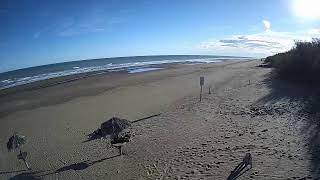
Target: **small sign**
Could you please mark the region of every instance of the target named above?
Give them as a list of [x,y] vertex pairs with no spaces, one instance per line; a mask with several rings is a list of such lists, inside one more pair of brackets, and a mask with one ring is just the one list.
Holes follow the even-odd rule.
[[204,84],[204,77],[200,77],[200,86],[203,86]]

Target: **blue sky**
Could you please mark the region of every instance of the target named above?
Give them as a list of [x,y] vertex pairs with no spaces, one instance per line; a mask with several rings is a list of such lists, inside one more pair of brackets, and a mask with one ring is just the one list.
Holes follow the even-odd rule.
[[39,65],[75,60],[121,56],[173,54],[199,54],[228,55],[262,57],[286,50],[292,47],[294,40],[309,40],[313,37],[320,37],[320,23],[318,10],[313,8],[320,4],[314,0],[232,0],[152,0],[115,0],[97,1],[93,0],[61,1],[55,0],[51,1],[43,0],[0,0],[0,72],[21,68]]

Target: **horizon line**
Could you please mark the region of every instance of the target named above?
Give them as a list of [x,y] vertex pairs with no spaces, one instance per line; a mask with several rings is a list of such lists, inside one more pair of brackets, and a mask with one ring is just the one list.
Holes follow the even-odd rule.
[[257,57],[237,56],[223,55],[217,55],[199,54],[164,54],[162,55],[142,55],[124,56],[114,56],[97,58],[87,59],[83,59],[67,61],[54,63],[42,64],[43,65],[28,66],[23,68],[19,68],[6,71],[0,72],[0,74],[8,73],[21,70],[30,69],[40,67],[53,65],[67,63],[71,63],[83,61],[87,61],[105,59],[111,59],[122,58],[137,57],[141,57],[164,56],[212,56],[229,57],[246,58],[259,58]]

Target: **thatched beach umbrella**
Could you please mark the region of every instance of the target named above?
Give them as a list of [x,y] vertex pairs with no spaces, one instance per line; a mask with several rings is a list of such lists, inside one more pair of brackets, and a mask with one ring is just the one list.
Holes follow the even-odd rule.
[[115,136],[113,135],[117,135],[125,129],[131,126],[131,122],[125,119],[118,118],[116,117],[112,117],[112,118],[105,122],[101,124],[101,128],[100,126],[102,136],[110,135]]
[[131,126],[131,122],[125,119],[118,118],[116,117],[112,117],[112,118],[105,122],[101,124],[100,131],[102,135],[102,136],[111,135],[111,143],[114,147],[118,148],[120,155],[122,155],[122,147],[127,141],[128,143],[131,136],[130,134],[123,134],[121,135],[120,133],[127,128]]
[[25,136],[19,135],[16,133],[14,133],[14,135],[10,137],[7,143],[7,148],[9,152],[14,151],[21,148],[23,144],[27,143],[26,142],[26,140]]
[[26,166],[29,170],[31,169],[27,162],[26,161],[27,152],[23,152],[21,151],[21,147],[26,143],[26,139],[25,136],[20,135],[16,133],[14,133],[14,135],[10,137],[7,143],[7,147],[8,151],[12,151],[19,150],[18,159],[22,159],[24,162]]
[[148,116],[131,122],[125,119],[117,118],[119,117],[113,117],[107,121],[102,123],[100,127],[96,130],[89,134],[88,135],[88,139],[82,142],[87,142],[105,137],[109,135],[111,136],[111,143],[113,146],[118,148],[120,152],[120,154],[122,154],[121,147],[127,142],[131,139],[131,135],[130,131],[125,132],[124,130],[131,126],[131,124],[137,123],[144,120],[161,115],[162,114],[157,114],[149,116]]

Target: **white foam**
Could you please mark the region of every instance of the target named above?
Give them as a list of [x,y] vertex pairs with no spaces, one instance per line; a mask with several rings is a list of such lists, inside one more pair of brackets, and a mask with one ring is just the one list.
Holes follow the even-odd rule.
[[9,79],[1,81],[1,83],[10,83],[15,82],[13,80]]
[[165,69],[163,68],[136,68],[138,69],[133,69],[128,71],[128,73],[137,73],[151,71]]
[[106,71],[110,72],[126,70],[129,68],[134,67],[140,67],[142,68],[132,69],[134,70],[129,70],[129,73],[146,72],[144,71],[156,70],[160,68],[148,68],[148,66],[152,65],[156,65],[174,63],[181,63],[192,64],[197,63],[195,64],[204,63],[211,63],[222,62],[223,60],[232,59],[239,59],[237,58],[206,58],[204,59],[200,59],[178,60],[162,60],[156,61],[136,62],[119,64],[115,64],[111,63],[101,66],[87,67],[80,67],[76,66],[69,70],[68,70],[57,72],[40,74],[35,76],[29,77],[25,77],[13,80],[10,79],[2,81],[2,83],[0,83],[0,89],[4,89],[12,87],[26,84],[38,81],[43,80],[64,76],[83,73],[98,71]]

